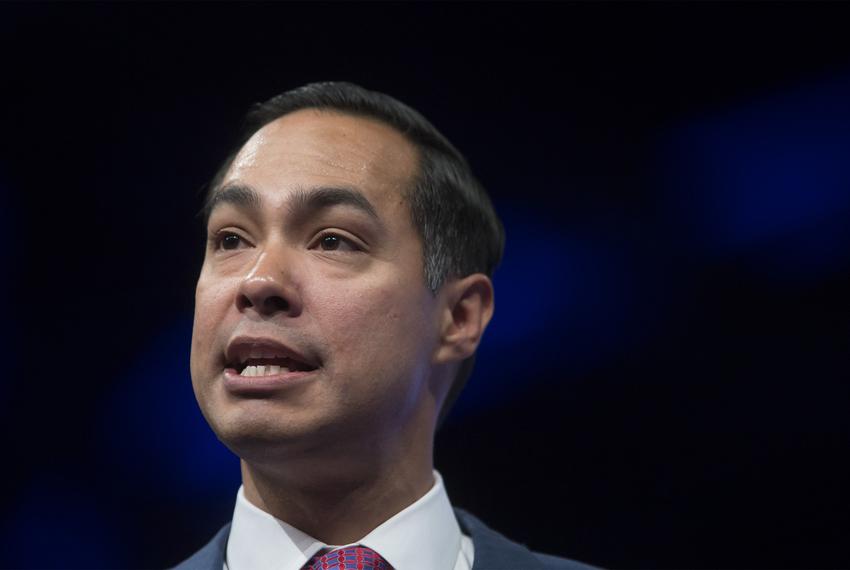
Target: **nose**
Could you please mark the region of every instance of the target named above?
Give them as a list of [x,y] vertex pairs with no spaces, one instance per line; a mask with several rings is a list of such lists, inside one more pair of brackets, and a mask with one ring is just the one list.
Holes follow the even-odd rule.
[[260,253],[255,264],[240,283],[236,298],[236,305],[240,312],[253,311],[264,316],[283,314],[287,316],[297,316],[301,311],[301,299],[292,277],[292,267],[285,262],[281,254],[275,255],[265,251]]

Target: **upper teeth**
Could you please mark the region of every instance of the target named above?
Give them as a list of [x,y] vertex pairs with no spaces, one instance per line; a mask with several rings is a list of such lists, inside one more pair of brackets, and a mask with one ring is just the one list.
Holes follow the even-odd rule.
[[275,375],[289,372],[289,368],[276,365],[256,365],[258,366],[249,365],[239,374],[242,376],[262,376]]

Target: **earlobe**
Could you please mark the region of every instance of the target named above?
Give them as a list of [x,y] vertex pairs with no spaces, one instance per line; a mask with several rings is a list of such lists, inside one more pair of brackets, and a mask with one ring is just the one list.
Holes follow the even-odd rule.
[[434,359],[441,363],[464,360],[475,352],[494,311],[494,294],[492,282],[485,274],[477,273],[445,283],[441,292],[444,297],[444,305],[442,315],[440,343]]

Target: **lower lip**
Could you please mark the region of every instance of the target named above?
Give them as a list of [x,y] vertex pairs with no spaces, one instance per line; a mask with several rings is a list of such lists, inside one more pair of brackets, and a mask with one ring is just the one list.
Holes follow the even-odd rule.
[[302,384],[311,380],[316,370],[308,371],[292,371],[280,374],[263,376],[241,376],[237,370],[232,368],[226,368],[224,372],[224,386],[227,391],[236,395],[257,396],[268,395],[278,392],[283,389]]

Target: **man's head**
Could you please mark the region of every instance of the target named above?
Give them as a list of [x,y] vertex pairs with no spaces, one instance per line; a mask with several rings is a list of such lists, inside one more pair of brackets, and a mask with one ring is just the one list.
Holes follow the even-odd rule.
[[489,279],[502,254],[502,228],[483,189],[475,180],[462,156],[418,113],[391,98],[347,84],[313,84],[274,98],[252,111],[245,138],[215,176],[205,207],[209,240],[198,286],[192,352],[192,381],[201,407],[217,434],[244,457],[254,443],[309,446],[353,438],[362,441],[405,430],[431,430],[441,405],[446,410],[469,373],[472,357],[492,312],[492,288]]

